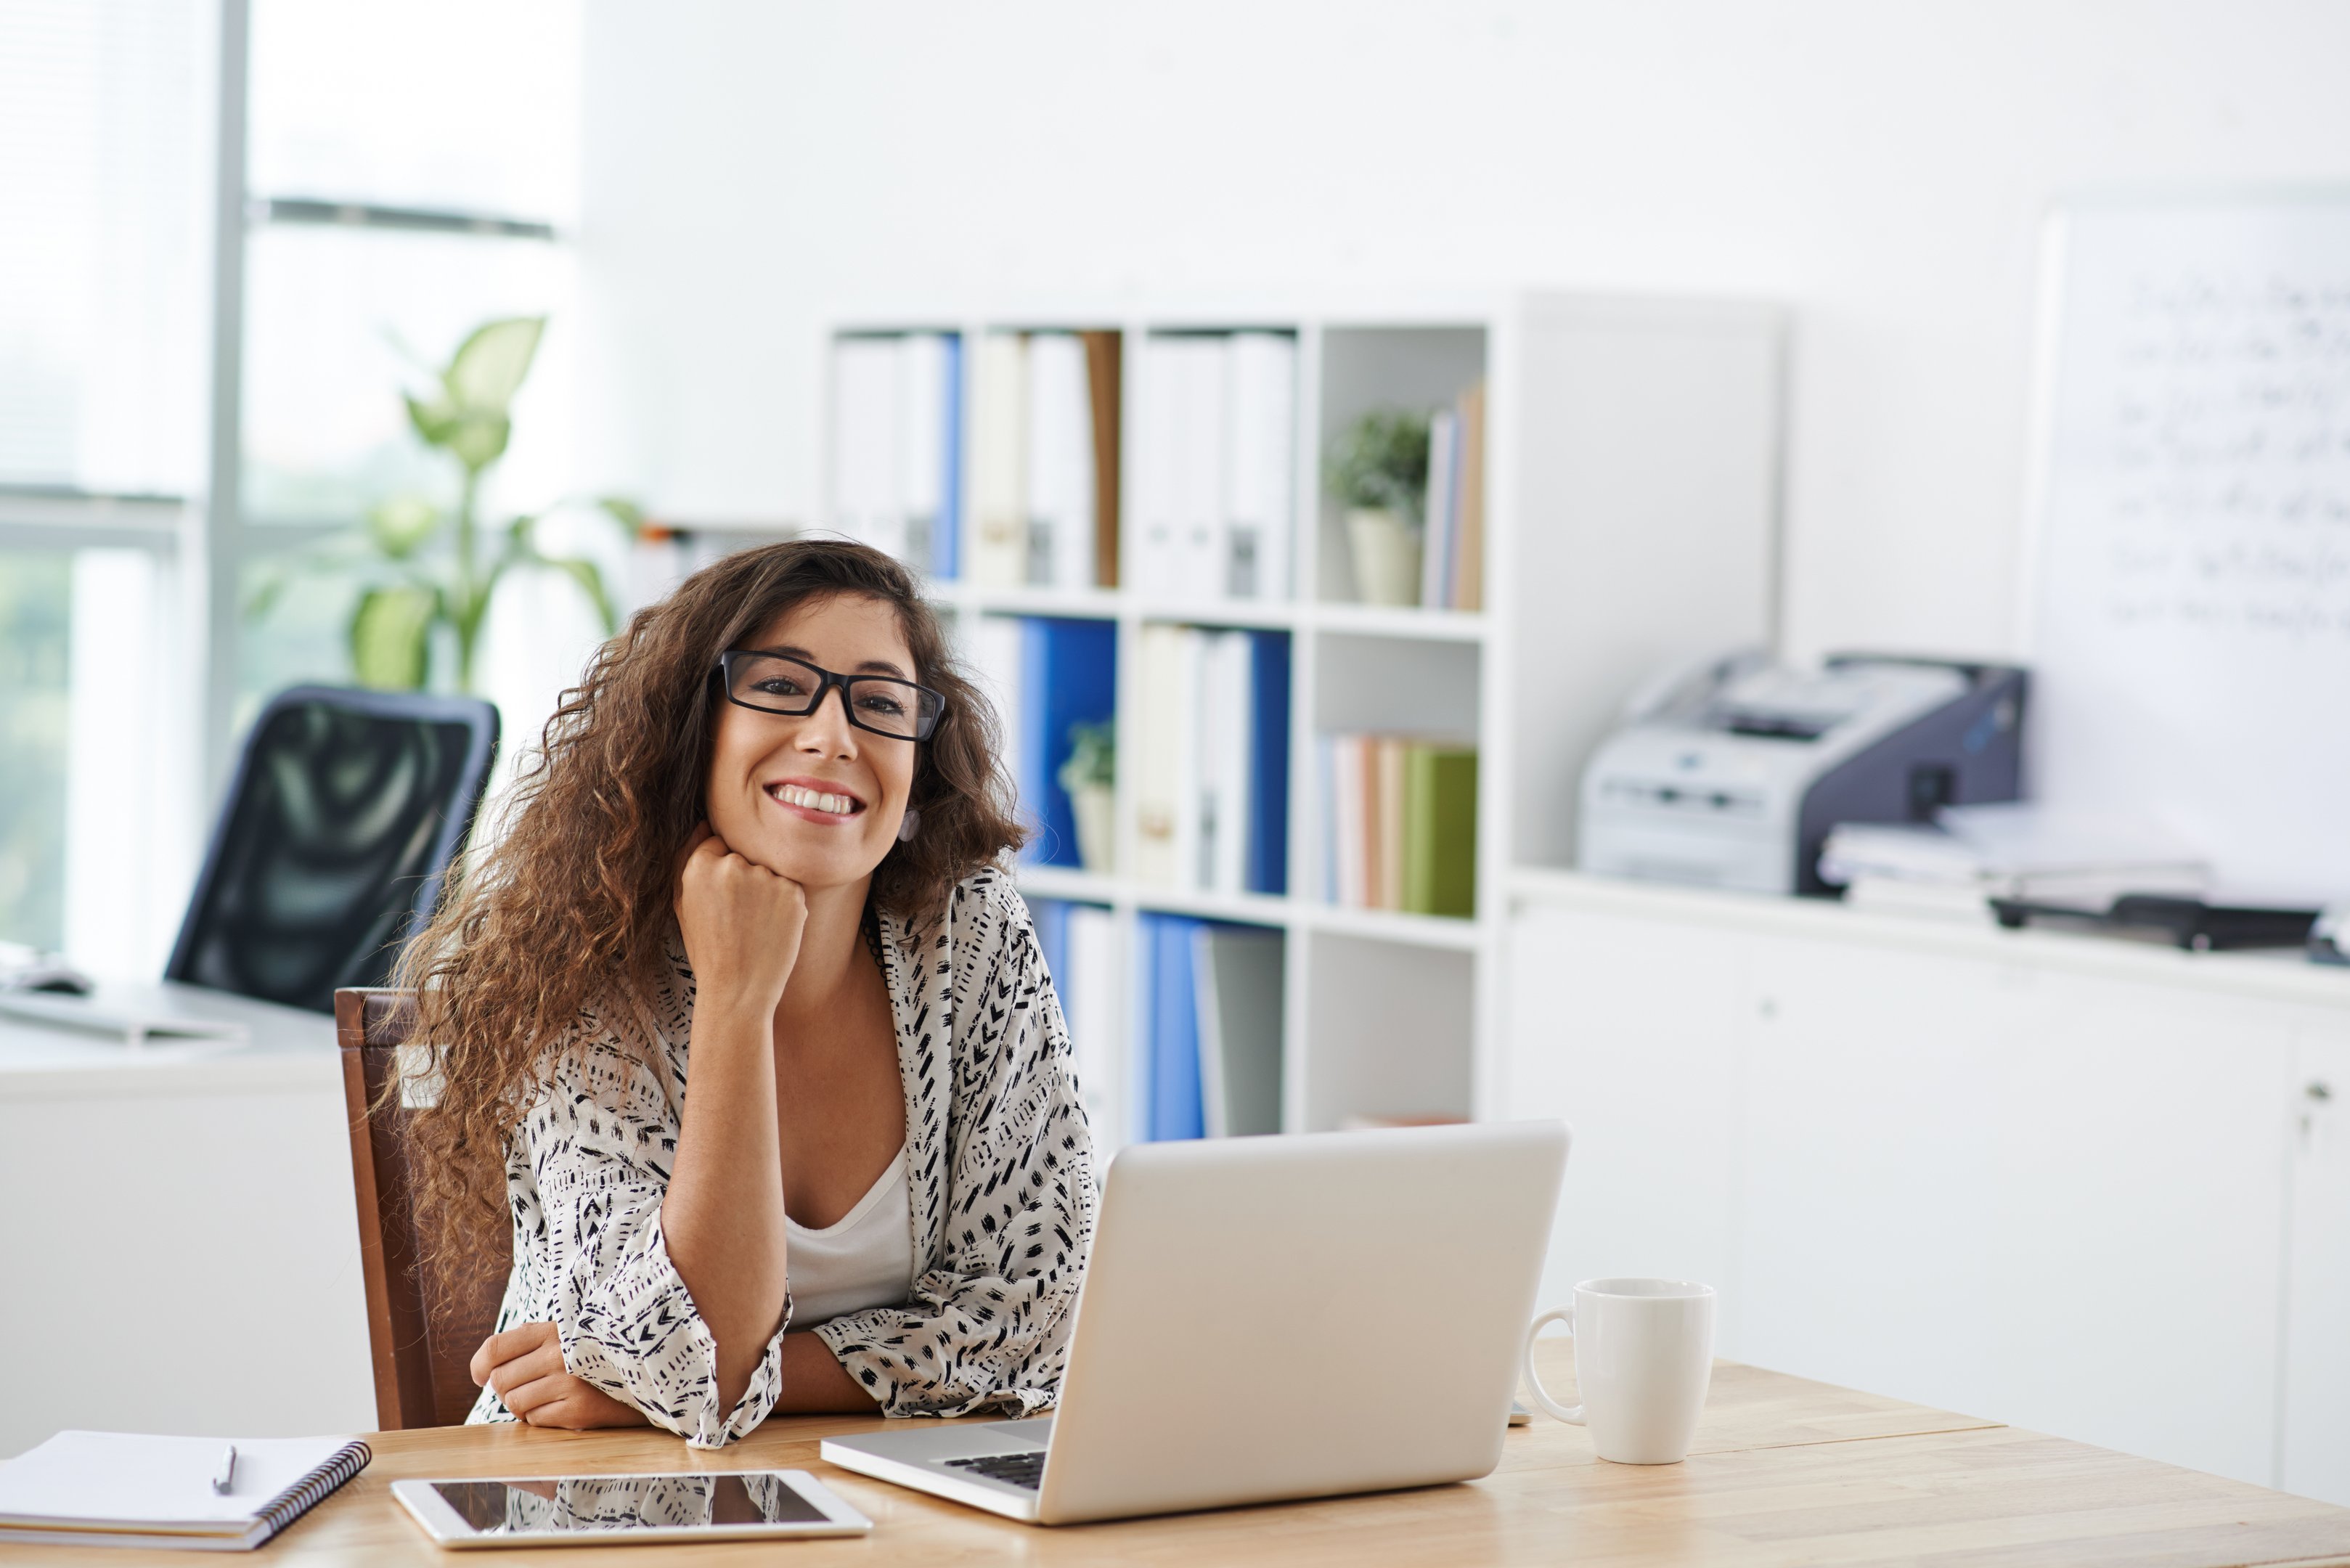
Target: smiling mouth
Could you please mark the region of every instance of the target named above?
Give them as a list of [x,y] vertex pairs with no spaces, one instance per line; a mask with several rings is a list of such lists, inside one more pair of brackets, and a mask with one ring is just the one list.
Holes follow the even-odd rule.
[[865,809],[863,804],[851,794],[822,791],[789,784],[778,784],[767,787],[766,793],[779,803],[814,811],[842,816],[852,815]]

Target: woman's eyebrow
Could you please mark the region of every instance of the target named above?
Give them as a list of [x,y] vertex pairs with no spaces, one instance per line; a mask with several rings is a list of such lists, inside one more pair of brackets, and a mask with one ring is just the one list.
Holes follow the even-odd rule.
[[[887,660],[869,659],[859,662],[853,672],[886,674],[900,680],[910,680],[899,667]],[[795,658],[812,664],[819,663],[806,649],[787,645],[781,647],[753,650],[776,656]]]

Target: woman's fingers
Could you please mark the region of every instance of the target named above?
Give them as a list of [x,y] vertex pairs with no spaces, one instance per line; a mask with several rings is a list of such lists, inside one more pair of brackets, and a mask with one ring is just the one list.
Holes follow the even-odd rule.
[[559,1360],[559,1335],[552,1322],[535,1322],[517,1325],[486,1339],[469,1362],[469,1372],[477,1386],[487,1386],[495,1368],[545,1345],[555,1345]]
[[528,1425],[577,1430],[641,1423],[641,1414],[577,1377],[564,1374],[538,1378],[516,1387],[507,1400],[509,1409]]
[[518,1417],[532,1424],[545,1424],[536,1414],[572,1393],[578,1380],[559,1371],[518,1379],[499,1396],[505,1407]]

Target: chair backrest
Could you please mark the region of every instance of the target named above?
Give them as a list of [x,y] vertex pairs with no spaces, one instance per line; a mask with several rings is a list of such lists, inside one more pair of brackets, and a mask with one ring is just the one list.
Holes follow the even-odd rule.
[[297,686],[272,700],[251,731],[165,973],[165,978],[326,1012],[338,988],[380,986],[388,980],[399,943],[432,911],[445,871],[462,849],[490,773],[499,729],[496,709],[479,699]]
[[511,1237],[502,1230],[483,1254],[456,1268],[422,1267],[418,1242],[419,1217],[403,1134],[406,1107],[397,1100],[370,1115],[384,1088],[399,1073],[397,1054],[412,1024],[412,992],[348,988],[336,991],[334,1003],[349,1127],[378,1423],[385,1430],[463,1424],[478,1394],[468,1369],[472,1355],[494,1327],[511,1261]]

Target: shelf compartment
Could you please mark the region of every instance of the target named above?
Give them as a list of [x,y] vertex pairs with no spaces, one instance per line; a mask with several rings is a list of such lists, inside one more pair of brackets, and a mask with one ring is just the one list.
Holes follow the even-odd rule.
[[1335,1130],[1355,1116],[1469,1116],[1473,1104],[1475,954],[1323,929],[1311,932],[1307,985],[1305,1130]]

